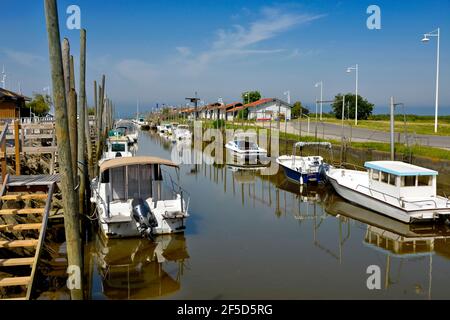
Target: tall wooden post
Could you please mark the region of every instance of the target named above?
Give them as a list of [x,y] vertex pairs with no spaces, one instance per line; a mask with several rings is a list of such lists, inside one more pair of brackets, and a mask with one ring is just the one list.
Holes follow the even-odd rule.
[[[47,29],[49,48],[49,57],[51,69],[53,92],[53,98],[55,107],[56,125],[56,130],[60,163],[61,187],[65,220],[64,218],[68,261],[69,267],[73,270],[78,270],[79,272],[74,271],[73,276],[81,275],[82,261],[78,214],[75,209],[76,205],[73,176],[72,172],[70,140],[68,134],[68,125],[67,112],[61,50],[59,25],[56,0],[45,0],[46,25]],[[70,288],[72,300],[78,300],[83,299],[83,284],[82,279],[77,279],[74,286]]]
[[97,157],[96,162],[101,158],[103,131],[103,111],[104,107],[105,85],[105,75],[103,75],[102,78],[102,84],[99,91],[100,91],[99,102],[98,108],[99,112],[97,120],[97,144],[96,155]]
[[17,176],[21,175],[21,171],[20,154],[20,131],[19,133],[20,128],[19,124],[19,120],[17,118],[14,123],[14,127],[15,147],[15,160],[16,172],[16,176]]
[[79,93],[80,97],[78,103],[78,114],[79,118],[78,123],[78,158],[79,190],[79,208],[82,214],[86,214],[86,205],[85,201],[86,191],[86,163],[85,159],[86,149],[85,124],[85,112],[86,98],[85,83],[86,61],[86,30],[81,28],[80,33],[80,66]]
[[73,56],[70,55],[70,43],[66,37],[63,41],[62,55],[63,63],[64,78],[66,97],[68,117],[69,132],[69,136],[71,148],[72,162],[72,169],[75,183],[77,175],[77,132],[76,123],[77,119],[75,83],[73,60]]
[[90,129],[89,118],[89,114],[87,104],[86,102],[85,111],[85,130],[86,140],[87,152],[88,162],[87,160],[88,166],[88,175],[90,179],[93,178],[92,165],[93,165],[92,152],[92,143]]
[[70,79],[72,74],[71,66],[70,45],[68,38],[64,38],[62,46],[62,58],[63,64],[64,80],[66,97],[66,101],[69,101],[69,96],[71,87],[71,83]]

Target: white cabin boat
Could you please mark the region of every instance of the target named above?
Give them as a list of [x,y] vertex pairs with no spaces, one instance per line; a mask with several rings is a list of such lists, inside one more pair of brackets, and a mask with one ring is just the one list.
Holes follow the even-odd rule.
[[262,162],[267,160],[267,150],[260,147],[256,142],[256,137],[257,136],[253,137],[247,133],[235,135],[233,140],[226,143],[225,147],[228,151],[233,159],[234,160],[238,160],[238,162],[251,163],[255,163]]
[[171,188],[163,182],[163,167],[179,168],[173,161],[152,157],[116,158],[105,161],[100,165],[100,175],[92,181],[92,193],[91,202],[96,204],[100,228],[102,232],[107,238],[146,237],[152,238],[157,235],[183,232],[185,228],[185,223],[188,216],[188,205],[183,196],[183,192],[180,186],[174,191],[176,184],[172,181]]
[[125,157],[131,157],[134,155],[129,144],[129,139],[124,136],[110,136],[106,141],[106,149],[102,156],[102,158],[98,161],[100,166],[104,161],[116,158]]
[[450,200],[437,195],[436,189],[438,172],[417,166],[397,161],[375,161],[364,164],[368,171],[360,171],[332,168],[326,172],[328,179],[338,194],[347,200],[359,205],[406,223],[441,220],[448,222],[450,215]]
[[[301,185],[313,182],[321,182],[326,179],[324,171],[328,165],[324,161],[323,157],[317,155],[311,156],[303,156],[303,148],[309,146],[323,146],[328,148],[331,154],[332,146],[330,142],[299,142],[294,144],[293,149],[293,155],[284,155],[277,158],[276,161],[284,170],[286,177],[290,180]],[[297,149],[300,149],[300,156],[296,156]]]
[[185,140],[191,140],[192,136],[192,134],[189,129],[189,126],[187,125],[178,125],[176,129],[174,131],[174,136],[176,141]]

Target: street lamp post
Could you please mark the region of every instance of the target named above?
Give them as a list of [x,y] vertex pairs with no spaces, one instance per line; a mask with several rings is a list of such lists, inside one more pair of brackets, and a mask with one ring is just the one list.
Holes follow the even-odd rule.
[[430,37],[437,37],[437,63],[436,82],[435,113],[435,133],[437,133],[438,129],[438,118],[439,96],[439,83],[440,63],[440,28],[437,29],[431,32],[424,34],[424,39],[423,37],[422,42],[427,43],[430,41]]
[[355,113],[355,126],[359,125],[358,124],[358,86],[359,70],[359,66],[357,63],[356,65],[351,67],[347,68],[347,73],[351,73],[354,69],[356,73],[356,96]]
[[322,102],[323,100],[323,81],[321,81],[317,83],[316,82],[315,86],[317,89],[320,85],[320,102],[321,100],[320,105],[320,121],[322,121],[323,104]]

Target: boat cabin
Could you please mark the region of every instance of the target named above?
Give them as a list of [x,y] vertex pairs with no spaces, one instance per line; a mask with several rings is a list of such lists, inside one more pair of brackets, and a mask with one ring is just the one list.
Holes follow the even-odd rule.
[[163,180],[161,166],[165,166],[177,168],[179,167],[171,161],[154,157],[138,156],[139,157],[121,158],[116,158],[108,160],[101,164],[100,169],[99,194],[105,195],[105,203],[126,202],[130,199],[135,199],[139,198],[144,200],[153,197],[153,201],[157,201],[163,197],[164,190],[159,183]]
[[107,151],[106,151],[110,157],[121,157],[128,154],[129,151],[128,144],[129,141],[127,137],[122,136],[119,136],[115,137],[110,137],[108,140],[107,147]]
[[369,177],[369,189],[397,198],[413,198],[436,197],[436,188],[438,172],[429,169],[398,161],[376,161],[372,162],[366,162],[365,167],[367,168]]

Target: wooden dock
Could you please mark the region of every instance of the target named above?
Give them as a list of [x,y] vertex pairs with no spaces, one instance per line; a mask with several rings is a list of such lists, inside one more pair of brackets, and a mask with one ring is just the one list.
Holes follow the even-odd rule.
[[59,181],[59,175],[15,176],[7,175],[0,192],[0,269],[0,285],[1,299],[25,300],[30,299],[39,259],[45,236],[47,223],[52,205],[52,201]]

